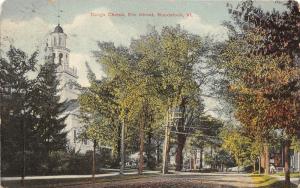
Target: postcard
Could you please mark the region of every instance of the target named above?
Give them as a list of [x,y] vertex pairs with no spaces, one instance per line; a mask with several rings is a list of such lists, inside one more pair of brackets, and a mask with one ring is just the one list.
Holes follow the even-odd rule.
[[0,24],[0,142],[1,158],[0,187],[7,188],[32,187],[72,187],[76,188],[91,187],[148,187],[294,187],[299,186],[300,158],[300,71],[299,67],[300,41],[300,14],[298,1],[292,0],[283,1],[245,0],[74,0],[7,0],[2,2]]

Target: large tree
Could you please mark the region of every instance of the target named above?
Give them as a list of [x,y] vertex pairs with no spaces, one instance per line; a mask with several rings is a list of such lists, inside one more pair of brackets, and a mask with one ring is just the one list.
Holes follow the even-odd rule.
[[[132,41],[129,47],[116,47],[113,43],[102,42],[98,42],[99,50],[94,53],[99,62],[103,67],[106,74],[105,81],[93,82],[90,87],[80,98],[82,109],[88,113],[92,113],[97,112],[105,117],[109,117],[120,125],[120,122],[125,122],[126,128],[127,141],[137,142],[134,135],[139,135],[139,174],[143,171],[145,134],[148,137],[147,142],[151,143],[152,131],[160,127],[164,122],[164,117],[169,116],[170,110],[179,109],[183,112],[183,116],[178,122],[178,127],[180,133],[182,133],[188,119],[192,115],[187,113],[196,107],[195,102],[199,97],[199,86],[195,79],[195,66],[203,52],[201,39],[197,36],[189,33],[178,27],[164,27],[160,33],[152,28],[148,33]],[[177,155],[182,158],[182,150],[185,143],[186,135],[184,134],[178,134],[178,148]],[[108,92],[100,94],[105,87],[102,83],[107,83],[111,85]],[[182,160],[177,160],[179,168],[182,164]],[[148,162],[152,156],[147,151]],[[127,148],[135,149],[136,145]],[[104,99],[111,96],[110,100]],[[160,130],[156,133],[161,134]]]
[[55,159],[50,159],[54,152],[61,151],[66,151],[67,145],[67,141],[66,137],[67,133],[64,129],[66,125],[65,120],[67,116],[62,114],[67,107],[67,101],[60,101],[59,91],[60,91],[59,81],[57,73],[57,69],[59,65],[54,63],[53,61],[49,60],[44,63],[40,68],[39,72],[37,76],[29,99],[31,103],[29,109],[34,118],[34,132],[36,140],[35,149],[36,150],[34,154],[42,159],[44,159],[40,165],[47,167],[43,171],[49,174],[53,173],[53,169],[58,166],[55,166]]
[[[286,136],[285,148],[289,148],[290,143],[290,139],[299,125],[299,104],[299,68],[298,64],[299,42],[299,15],[298,4],[294,1],[285,2],[286,8],[283,12],[274,10],[270,12],[266,11],[254,5],[251,0],[240,2],[236,9],[229,8],[233,18],[234,24],[226,23],[231,32],[228,45],[225,48],[225,58],[223,58],[226,68],[226,74],[230,75],[229,90],[235,94],[235,105],[238,106],[236,115],[242,122],[257,133],[266,133],[275,128],[283,130]],[[290,183],[289,178],[289,155],[287,152],[285,169],[286,173],[286,186],[288,187]]]
[[[16,176],[20,176],[24,170],[25,166],[23,159],[28,150],[31,150],[34,142],[31,138],[33,125],[30,122],[30,114],[28,113],[28,109],[31,104],[28,99],[31,94],[33,83],[28,77],[29,73],[35,70],[35,66],[37,61],[37,54],[36,52],[29,56],[21,50],[11,46],[7,53],[7,56],[0,59],[0,98],[1,132],[1,141],[2,145],[1,152],[2,162],[1,167],[3,171],[3,175]],[[27,163],[26,167],[29,167],[31,163]],[[25,140],[25,135],[27,139]]]

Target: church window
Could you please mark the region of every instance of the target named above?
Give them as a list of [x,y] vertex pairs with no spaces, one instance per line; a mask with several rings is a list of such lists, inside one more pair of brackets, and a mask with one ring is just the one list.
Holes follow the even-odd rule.
[[63,63],[62,62],[63,54],[61,52],[59,55],[59,64]]
[[85,137],[83,140],[84,145],[87,145],[87,139]]
[[54,46],[57,46],[57,41],[55,36],[54,39]]

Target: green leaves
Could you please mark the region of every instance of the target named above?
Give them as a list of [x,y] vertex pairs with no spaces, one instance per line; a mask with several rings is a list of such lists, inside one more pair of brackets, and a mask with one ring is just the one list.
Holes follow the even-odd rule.
[[50,172],[53,167],[48,162],[51,152],[60,150],[61,151],[66,150],[67,145],[66,135],[67,133],[62,130],[66,127],[64,123],[66,116],[62,117],[61,114],[66,108],[65,103],[60,103],[58,93],[59,91],[58,86],[59,82],[56,76],[56,70],[57,66],[52,62],[45,62],[41,67],[36,78],[29,79],[28,74],[36,70],[37,57],[38,53],[36,52],[29,56],[21,50],[11,47],[7,54],[7,58],[2,58],[0,64],[0,99],[2,127],[3,150],[4,152],[3,160],[7,168],[4,171],[10,175],[18,175],[22,158],[23,143],[25,145],[26,165],[27,173],[36,174],[42,170]]
[[236,130],[232,130],[228,132],[224,131],[223,134],[222,139],[223,137],[223,142],[222,147],[230,153],[234,158],[238,166],[245,165],[251,154],[252,141],[248,138],[241,134]]
[[[98,61],[104,68],[105,73],[107,77],[101,81],[95,80],[93,74],[89,73],[91,86],[87,88],[84,93],[80,96],[81,112],[90,118],[87,128],[88,136],[94,138],[98,135],[100,140],[104,139],[106,134],[111,135],[107,130],[113,130],[117,131],[120,129],[107,129],[107,127],[119,127],[121,121],[125,119],[126,129],[127,141],[135,144],[136,140],[136,135],[140,135],[140,143],[144,136],[144,131],[150,131],[155,135],[161,134],[161,129],[164,122],[165,115],[169,108],[174,108],[179,106],[184,98],[189,109],[204,109],[196,105],[203,105],[196,102],[199,98],[200,89],[195,76],[195,67],[199,62],[200,57],[204,54],[202,39],[183,30],[179,27],[165,27],[160,31],[152,30],[136,39],[132,40],[128,47],[116,47],[113,43],[103,42],[98,43],[99,50],[94,53]],[[114,139],[110,139],[115,141],[119,138],[117,134],[113,134]]]

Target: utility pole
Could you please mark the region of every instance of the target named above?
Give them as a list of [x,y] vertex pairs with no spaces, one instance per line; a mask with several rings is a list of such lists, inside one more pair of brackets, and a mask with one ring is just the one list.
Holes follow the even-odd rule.
[[[0,103],[1,101],[0,106],[0,188],[2,188],[2,110],[3,112],[2,107],[3,103],[2,92],[2,88],[0,88]],[[1,47],[1,43],[0,41],[0,45]]]
[[95,171],[96,167],[95,169],[96,161],[95,162],[96,147],[97,143],[96,140],[93,140],[93,148],[92,163],[92,183],[95,184]]
[[125,138],[125,122],[124,117],[122,121],[121,136],[121,159],[120,174],[122,175],[124,174],[125,160],[125,152],[124,154],[125,150],[124,140]]
[[169,149],[170,135],[169,118],[169,111],[168,109],[166,121],[165,134],[164,146],[163,155],[163,167],[162,172],[163,174],[167,174],[168,172],[168,159],[169,151],[168,153]]
[[25,111],[21,111],[23,112],[22,115],[23,115],[22,120],[23,118],[22,125],[22,129],[23,143],[22,154],[23,158],[22,169],[21,184],[22,187],[25,187],[25,181],[24,183],[25,173],[25,161],[26,163],[25,154],[25,120],[26,122],[25,115]]

